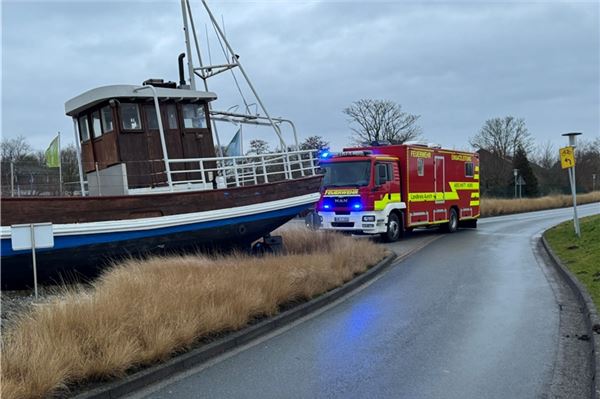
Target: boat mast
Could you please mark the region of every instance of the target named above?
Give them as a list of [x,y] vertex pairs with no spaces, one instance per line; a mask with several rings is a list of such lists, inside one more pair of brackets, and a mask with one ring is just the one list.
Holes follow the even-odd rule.
[[[283,152],[287,152],[287,146],[282,136],[278,123],[290,121],[271,117],[250,79],[230,44],[207,4],[206,0],[201,1],[214,27],[219,40],[223,42],[228,53],[227,63],[216,65],[203,65],[201,60],[198,40],[196,34],[192,15],[189,0],[182,0],[182,11],[189,16],[192,27],[193,35],[199,59],[200,66],[196,68],[192,67],[193,73],[200,77],[204,82],[205,89],[208,90],[207,80],[211,77],[236,67],[239,69],[261,109],[264,114],[264,117],[258,115],[226,113],[229,118],[224,119],[229,119],[233,116],[238,118],[238,122],[256,124],[262,124],[264,123],[256,123],[258,119],[266,120],[264,124],[269,125],[273,128],[280,142]],[[186,27],[188,18],[184,15],[184,28],[186,32],[186,44],[189,52],[190,51],[189,38],[189,34]],[[221,116],[225,114],[217,111],[211,111],[211,114]],[[294,136],[296,147],[298,144],[296,134],[294,128]],[[193,62],[188,53],[188,64]],[[223,120],[222,118],[213,118],[213,126],[216,119]],[[190,82],[194,79],[190,77]]]
[[[186,6],[187,0],[181,0],[182,14],[186,48],[187,56],[188,71],[190,83],[191,90],[196,90],[193,63],[192,55],[191,50],[187,17]],[[194,33],[195,36],[195,30]]]
[[[203,63],[193,18],[189,2],[188,0],[182,0],[182,12],[184,16],[184,29],[186,37],[186,46],[188,54],[188,65],[191,83],[195,88],[195,74],[193,66],[193,62],[191,56],[191,49],[187,24],[187,19],[186,15],[189,15],[198,60],[200,67],[203,67]],[[224,155],[217,128],[216,121],[211,118],[212,126],[217,143],[217,155],[222,158]],[[205,90],[205,91],[209,91],[207,82],[205,78],[202,78]],[[212,112],[212,102],[208,103],[209,112]]]

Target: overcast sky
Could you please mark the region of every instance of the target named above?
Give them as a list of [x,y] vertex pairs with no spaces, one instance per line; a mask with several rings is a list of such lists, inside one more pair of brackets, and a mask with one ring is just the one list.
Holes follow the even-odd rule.
[[[537,141],[553,140],[556,145],[564,145],[563,131],[581,131],[590,139],[600,133],[600,55],[599,2],[522,2],[289,1],[222,2],[213,0],[209,3],[215,15],[224,17],[228,37],[272,115],[293,119],[302,138],[321,134],[337,149],[349,143],[350,130],[342,109],[360,98],[387,99],[400,103],[405,111],[421,115],[419,123],[427,140],[452,148],[468,148],[468,141],[488,118],[510,115],[523,118]],[[36,149],[44,149],[58,130],[63,132],[64,142],[73,142],[72,121],[64,115],[64,102],[93,87],[112,84],[139,84],[148,77],[177,81],[177,55],[184,50],[180,1],[88,1],[2,1],[2,138],[25,135]],[[218,94],[216,109],[226,109],[241,102],[227,73],[209,82],[211,90]],[[198,31],[204,40],[204,18],[199,1],[191,0]],[[213,63],[222,63],[223,57],[214,38],[210,42]],[[236,128],[230,124],[222,127],[222,142],[228,142]],[[272,132],[257,135],[274,143]],[[252,138],[247,130],[245,140]]]

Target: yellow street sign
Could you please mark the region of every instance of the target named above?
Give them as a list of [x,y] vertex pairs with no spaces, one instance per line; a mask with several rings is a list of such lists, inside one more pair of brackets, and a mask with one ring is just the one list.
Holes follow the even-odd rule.
[[568,147],[560,148],[560,152],[561,166],[564,169],[570,168],[575,166],[574,148],[571,146],[566,146]]

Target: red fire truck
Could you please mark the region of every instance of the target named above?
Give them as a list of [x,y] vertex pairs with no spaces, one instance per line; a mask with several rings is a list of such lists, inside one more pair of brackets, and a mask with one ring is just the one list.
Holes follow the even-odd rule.
[[338,154],[322,153],[320,166],[324,173],[322,194],[316,208],[321,220],[321,228],[350,232],[356,234],[381,234],[386,241],[395,241],[403,236],[404,231],[423,226],[440,225],[446,232],[454,232],[459,227],[476,227],[480,212],[479,203],[479,154],[445,149],[436,146],[421,144],[404,144],[349,148]]

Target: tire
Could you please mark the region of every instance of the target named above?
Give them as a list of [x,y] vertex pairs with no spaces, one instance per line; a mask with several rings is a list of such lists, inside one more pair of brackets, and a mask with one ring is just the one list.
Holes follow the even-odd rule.
[[388,215],[387,231],[381,234],[382,239],[386,242],[394,242],[400,239],[404,234],[404,224],[403,215],[404,214],[400,213],[400,217],[397,212],[393,212]]
[[457,230],[458,226],[458,216],[456,210],[453,208],[450,209],[450,214],[448,223],[444,224],[443,227],[444,232],[449,233],[453,233]]

